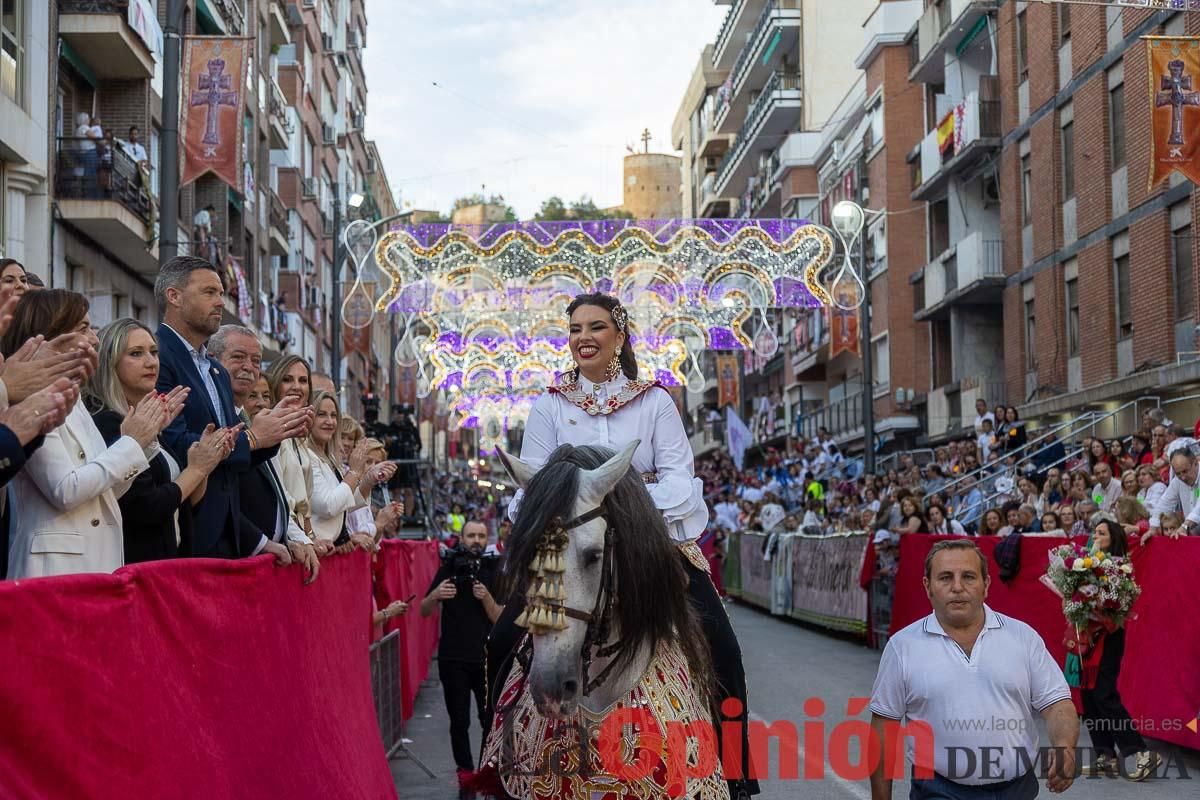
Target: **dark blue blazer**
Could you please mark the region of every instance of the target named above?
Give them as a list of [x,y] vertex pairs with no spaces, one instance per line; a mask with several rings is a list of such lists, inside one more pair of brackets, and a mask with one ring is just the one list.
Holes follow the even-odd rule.
[[[192,543],[192,556],[228,556],[243,557],[249,555],[240,533],[241,511],[239,485],[243,472],[275,455],[278,447],[251,451],[248,438],[242,433],[233,451],[209,476],[206,492],[201,502],[193,508]],[[198,440],[208,424],[221,425],[207,390],[184,343],[174,331],[160,325],[157,334],[161,362],[156,390],[165,394],[178,385],[190,388],[184,410],[161,435],[160,439],[181,466],[186,466],[189,446]],[[240,421],[235,410],[230,378],[227,371],[213,358],[210,367],[227,426]]]
[[[39,435],[27,445],[22,447],[15,434],[6,426],[0,424],[0,493],[7,493],[7,484],[24,466],[29,456],[40,447],[44,440],[44,436]],[[11,522],[11,498],[8,498],[0,515],[0,579],[6,578],[8,562]]]

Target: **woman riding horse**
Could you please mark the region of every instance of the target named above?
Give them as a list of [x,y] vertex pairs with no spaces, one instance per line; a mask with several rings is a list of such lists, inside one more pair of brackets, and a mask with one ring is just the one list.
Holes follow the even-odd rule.
[[[676,405],[668,392],[658,382],[639,381],[637,363],[630,338],[631,326],[627,309],[613,296],[597,293],[580,295],[568,306],[570,350],[577,366],[534,402],[525,429],[520,459],[537,469],[560,444],[595,445],[617,449],[639,440],[631,464],[641,476],[657,511],[681,555],[688,578],[687,595],[699,613],[711,653],[719,700],[732,697],[740,701],[741,714],[729,719],[740,722],[742,743],[740,763],[751,776],[747,734],[748,705],[740,647],[708,571],[708,562],[696,542],[709,520],[701,481],[695,478],[692,450]],[[493,631],[488,646],[489,686],[495,691],[502,682],[521,631],[513,623],[522,610],[519,600],[509,604]],[[757,780],[730,780],[731,797],[759,793]],[[508,509],[515,523],[524,497],[519,491]]]
[[[605,447],[562,445],[539,471],[512,456],[500,454],[506,468],[525,492],[525,503],[511,534],[502,595],[525,600],[517,624],[529,631],[517,647],[516,663],[497,692],[496,710],[481,761],[483,767],[469,785],[491,795],[518,797],[522,800],[685,797],[706,800],[727,800],[729,793],[720,767],[713,715],[714,696],[709,653],[697,610],[683,591],[689,581],[685,566],[639,476],[629,468],[637,441],[615,456]],[[647,774],[626,774],[621,767],[645,759],[645,752],[622,751],[625,724],[637,725],[639,746],[650,750]],[[694,748],[672,736],[672,731],[692,731]]]

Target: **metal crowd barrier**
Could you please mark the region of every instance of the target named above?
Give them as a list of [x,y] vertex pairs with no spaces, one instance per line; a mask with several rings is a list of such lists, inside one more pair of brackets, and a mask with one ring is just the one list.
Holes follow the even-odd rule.
[[378,722],[386,754],[389,759],[398,753],[414,762],[432,779],[435,774],[408,749],[405,737],[405,727],[402,708],[403,674],[400,661],[401,647],[399,630],[394,630],[370,646],[369,651],[372,690]]
[[869,591],[870,623],[873,636],[872,640],[874,648],[882,650],[888,641],[891,623],[892,609],[895,587],[895,575],[877,575],[872,579]]

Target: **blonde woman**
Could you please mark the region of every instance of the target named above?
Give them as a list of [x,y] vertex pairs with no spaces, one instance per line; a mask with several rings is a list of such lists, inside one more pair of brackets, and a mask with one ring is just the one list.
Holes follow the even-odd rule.
[[[290,438],[281,442],[278,453],[272,458],[272,463],[288,498],[293,504],[291,512],[298,525],[312,540],[318,556],[325,556],[333,549],[324,542],[314,537],[311,526],[312,466],[312,454],[302,438]],[[311,369],[305,360],[295,355],[286,355],[272,363],[266,374],[272,405],[277,404],[286,398],[294,398],[301,408],[310,406],[311,384]]]
[[389,479],[395,470],[395,464],[387,463],[370,466],[368,462],[368,446],[363,442],[348,456],[348,472],[342,473],[337,433],[339,429],[341,415],[334,397],[326,391],[317,391],[311,399],[317,417],[307,442],[310,453],[312,487],[311,498],[311,525],[315,539],[337,546],[351,543],[370,549],[374,545],[373,536],[358,534],[352,537],[347,527],[347,512],[368,504],[371,490],[378,483]]

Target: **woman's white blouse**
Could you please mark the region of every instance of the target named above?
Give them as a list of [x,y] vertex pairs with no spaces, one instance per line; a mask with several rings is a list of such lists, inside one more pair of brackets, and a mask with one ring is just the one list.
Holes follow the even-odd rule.
[[357,490],[353,491],[338,476],[334,469],[326,460],[310,450],[307,455],[311,461],[312,489],[311,498],[311,523],[314,534],[317,538],[328,541],[334,541],[339,537],[346,513],[363,505],[365,501]]
[[[708,513],[703,494],[703,482],[694,477],[694,461],[691,446],[675,403],[668,392],[652,386],[609,415],[590,415],[557,393],[547,392],[535,401],[526,424],[520,458],[533,467],[540,468],[558,446],[563,444],[604,446],[618,451],[635,440],[641,440],[632,460],[632,468],[640,474],[655,473],[658,482],[645,485],[657,508],[662,512],[671,536],[680,541],[696,539],[708,523]],[[598,387],[598,399],[602,402],[620,391],[628,381],[623,375]],[[509,506],[509,517],[515,520],[523,492],[519,490]],[[595,385],[581,376],[578,383],[585,393],[594,393]]]

